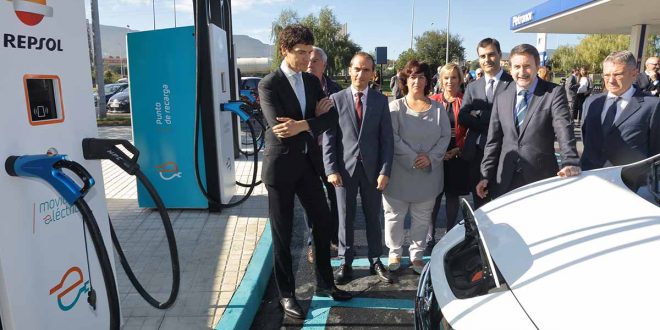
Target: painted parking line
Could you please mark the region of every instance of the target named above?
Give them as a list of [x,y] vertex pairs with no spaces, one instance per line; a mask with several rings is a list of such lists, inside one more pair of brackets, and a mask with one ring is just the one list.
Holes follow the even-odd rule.
[[[369,258],[359,258],[353,260],[352,265],[354,267],[370,267]],[[332,258],[331,263],[332,267],[339,267],[342,263],[344,259],[338,258]],[[401,266],[406,267],[410,265],[409,257],[401,257]],[[389,265],[389,261],[387,257],[381,259],[382,263],[387,267]],[[430,256],[424,256],[423,259],[426,263],[430,260]]]
[[321,330],[325,329],[331,308],[336,307],[371,309],[405,310],[414,311],[414,301],[405,299],[390,299],[368,298],[354,298],[348,301],[335,301],[328,297],[321,297],[313,296],[307,315],[305,322],[304,320],[303,330]]

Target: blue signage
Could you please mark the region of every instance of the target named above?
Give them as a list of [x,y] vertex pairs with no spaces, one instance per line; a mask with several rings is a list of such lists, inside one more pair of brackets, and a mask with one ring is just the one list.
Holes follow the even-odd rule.
[[[198,187],[195,174],[194,153],[195,104],[196,90],[196,63],[194,27],[181,27],[177,28],[132,33],[128,34],[128,64],[131,99],[131,108],[134,144],[140,151],[139,164],[142,170],[157,189],[167,208],[208,208],[208,203]],[[138,202],[140,207],[156,207],[143,185],[138,184]],[[199,167],[203,183],[205,181],[203,146],[200,138]]]
[[550,17],[572,10],[589,3],[596,1],[597,0],[550,0],[528,10],[519,13],[511,17],[510,22],[510,30],[516,30]]

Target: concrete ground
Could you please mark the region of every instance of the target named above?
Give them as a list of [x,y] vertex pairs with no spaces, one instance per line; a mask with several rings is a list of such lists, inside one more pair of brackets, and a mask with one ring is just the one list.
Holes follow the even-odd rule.
[[[243,275],[267,220],[267,205],[265,188],[261,185],[255,189],[253,196],[240,206],[224,210],[220,213],[210,213],[205,210],[169,210],[178,246],[181,268],[181,285],[179,297],[174,305],[168,310],[158,310],[150,306],[140,297],[127,278],[115,253],[115,264],[122,309],[123,329],[128,330],[173,329],[212,329],[222,315]],[[135,179],[122,171],[110,161],[102,161],[104,181],[109,212],[120,241],[137,277],[156,299],[163,301],[168,298],[171,282],[171,272],[167,244],[159,215],[155,210],[138,208]],[[131,127],[99,127],[99,136],[103,138],[118,138],[132,140]],[[237,178],[243,182],[249,182],[252,164],[244,160],[236,162]],[[241,197],[246,190],[240,187],[236,194]]]
[[[217,324],[245,273],[246,268],[267,221],[267,199],[265,188],[261,185],[254,189],[253,197],[240,206],[214,213],[203,210],[169,210],[178,245],[181,265],[181,289],[177,302],[169,310],[157,310],[146,303],[131,285],[115,255],[117,277],[122,308],[123,329],[211,329]],[[413,316],[410,309],[418,278],[409,268],[396,272],[397,282],[392,285],[383,284],[369,274],[368,267],[356,267],[355,280],[343,288],[356,294],[356,306],[343,305],[330,308],[326,300],[312,299],[314,287],[311,265],[305,261],[306,230],[301,207],[297,204],[295,232],[292,247],[298,288],[297,293],[305,311],[313,304],[312,310],[325,311],[311,318],[306,324],[282,316],[272,278],[253,325],[252,329],[299,328],[303,327],[323,328],[327,325],[333,328],[386,328],[390,329],[409,328],[413,326]],[[103,178],[109,212],[119,239],[136,274],[147,290],[159,300],[165,300],[170,292],[171,276],[167,244],[158,213],[154,210],[138,208],[135,178],[124,173],[110,161],[103,161]],[[131,127],[99,127],[99,137],[132,139]],[[236,162],[237,180],[249,182],[252,163],[243,159]],[[364,239],[364,221],[358,221],[356,239]],[[366,245],[363,241],[358,246],[358,255],[366,255]],[[242,196],[246,189],[238,188],[237,195]],[[582,151],[582,144],[578,141],[578,150]],[[443,227],[445,222],[439,221],[438,227]]]

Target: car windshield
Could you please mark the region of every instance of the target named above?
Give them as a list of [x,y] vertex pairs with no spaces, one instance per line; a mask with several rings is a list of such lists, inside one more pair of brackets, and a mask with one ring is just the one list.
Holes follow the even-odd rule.
[[111,84],[105,86],[104,90],[106,94],[113,93],[117,92],[118,90],[122,89],[123,85],[119,84]]

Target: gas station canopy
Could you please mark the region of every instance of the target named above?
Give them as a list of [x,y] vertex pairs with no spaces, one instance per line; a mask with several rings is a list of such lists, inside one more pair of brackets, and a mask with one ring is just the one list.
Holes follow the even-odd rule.
[[510,22],[510,31],[518,33],[556,33],[579,34],[630,34],[632,26],[641,25],[646,25],[645,34],[660,34],[660,6],[658,0],[550,0],[528,10],[523,11],[511,17]]

